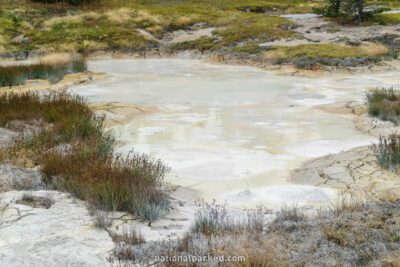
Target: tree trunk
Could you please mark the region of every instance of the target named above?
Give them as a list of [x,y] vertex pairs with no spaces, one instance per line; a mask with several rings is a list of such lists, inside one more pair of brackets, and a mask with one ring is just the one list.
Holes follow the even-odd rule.
[[358,0],[358,17],[359,23],[362,23],[363,17],[363,10],[364,0]]
[[336,16],[340,13],[341,0],[337,0],[335,3],[334,11]]

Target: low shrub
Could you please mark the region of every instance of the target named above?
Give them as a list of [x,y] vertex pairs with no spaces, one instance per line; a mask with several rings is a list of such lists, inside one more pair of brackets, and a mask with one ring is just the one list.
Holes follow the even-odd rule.
[[[398,266],[398,253],[400,246],[398,215],[400,210],[399,201],[393,203],[385,202],[366,202],[359,206],[362,200],[355,196],[341,194],[337,206],[332,209],[320,209],[321,216],[305,216],[303,210],[295,206],[283,206],[281,210],[276,213],[276,218],[271,221],[259,215],[260,209],[251,211],[252,217],[256,215],[257,220],[250,219],[250,224],[245,224],[247,215],[242,211],[231,209],[227,210],[225,206],[219,206],[217,213],[215,203],[200,208],[203,215],[199,218],[213,218],[217,230],[211,234],[200,231],[189,232],[180,239],[171,238],[143,243],[133,242],[119,242],[110,257],[110,262],[118,266],[145,266],[149,265],[164,266],[241,266],[245,267],[252,266]],[[264,230],[258,231],[261,219],[264,225]],[[227,257],[236,257],[236,261],[229,261]],[[189,255],[201,257],[190,260]],[[226,220],[217,218],[229,218],[230,222],[226,224]],[[212,214],[206,216],[207,210]],[[241,218],[240,214],[246,215]]]
[[202,233],[207,234],[212,234],[218,231],[232,229],[233,225],[233,221],[228,217],[229,215],[225,206],[221,206],[214,203],[211,204],[205,203],[202,208],[197,211],[194,224],[192,228],[192,232]]
[[114,138],[111,132],[105,130],[104,117],[100,117],[95,114],[82,97],[65,92],[54,92],[43,95],[31,92],[21,94],[9,93],[0,96],[0,127],[12,127],[15,121],[35,124],[39,129],[28,135],[23,135],[9,151],[15,157],[26,156],[33,157],[33,162],[38,162],[45,176],[44,180],[51,188],[67,191],[97,207],[102,207],[108,210],[116,210],[130,212],[145,220],[154,221],[162,216],[169,204],[168,195],[162,187],[164,175],[169,169],[160,161],[143,154],[131,153],[125,156],[113,152]]
[[150,221],[154,221],[160,218],[169,204],[167,193],[162,192],[161,183],[165,173],[168,170],[161,161],[157,161],[150,158],[146,155],[138,154],[131,154],[125,158],[119,154],[115,155],[104,149],[103,144],[94,143],[89,143],[76,145],[73,149],[73,153],[61,155],[55,152],[45,154],[42,159],[42,170],[46,176],[46,182],[54,185],[55,189],[65,190],[71,192],[79,198],[84,199],[97,206],[103,205],[109,210],[127,211],[139,217]]
[[302,210],[301,210],[295,205],[291,206],[283,205],[280,211],[276,212],[276,218],[272,221],[271,228],[276,231],[281,232],[291,232],[308,227],[309,225],[308,219]]
[[178,43],[173,44],[171,47],[172,50],[198,50],[201,52],[209,51],[213,51],[219,48],[220,46],[217,38],[213,37],[201,37],[201,38],[191,41],[186,41]]
[[397,172],[400,168],[400,135],[396,134],[393,134],[387,137],[379,137],[379,144],[373,144],[371,147],[373,151],[379,165],[384,168],[391,169]]
[[34,198],[32,193],[24,193],[22,199],[23,201],[28,202],[34,202]]
[[28,192],[30,193],[24,193],[21,199],[16,201],[19,204],[28,205],[34,208],[42,208],[49,209],[55,202],[52,196],[50,195],[45,196],[45,197],[34,196],[32,192]]
[[372,116],[380,118],[381,120],[390,121],[398,125],[399,120],[400,110],[400,93],[396,91],[392,88],[389,89],[376,89],[368,93],[367,94],[367,103],[368,113]]
[[132,224],[124,228],[121,236],[118,236],[114,238],[114,241],[119,243],[120,242],[124,242],[124,244],[132,245],[136,245],[140,244],[145,243],[145,241],[142,235],[136,228],[134,224]]
[[333,216],[338,216],[341,214],[348,212],[359,212],[365,209],[365,202],[363,198],[362,194],[358,194],[354,193],[351,194],[342,192],[338,196],[336,204],[332,207],[331,207],[329,211],[331,212]]
[[69,62],[65,63],[61,63],[49,64],[45,62],[41,62],[34,64],[26,65],[22,65],[0,66],[0,87],[7,86],[12,86],[21,85],[25,84],[28,79],[46,79],[53,83],[60,81],[66,74],[71,73],[84,72],[87,68],[85,60],[81,57],[75,57]]
[[219,234],[229,232],[233,233],[246,232],[262,232],[264,224],[266,220],[265,213],[269,212],[264,207],[260,206],[253,210],[247,210],[238,214],[234,214],[228,211],[226,205],[219,205],[214,202],[210,204],[207,203],[203,204],[202,208],[198,210],[195,216],[195,220],[191,230],[192,233],[200,233],[208,235],[215,234]]

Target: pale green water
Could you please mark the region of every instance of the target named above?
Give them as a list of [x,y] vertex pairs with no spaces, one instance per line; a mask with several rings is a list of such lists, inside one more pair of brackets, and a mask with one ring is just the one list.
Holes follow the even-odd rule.
[[325,113],[313,106],[349,99],[363,99],[366,86],[381,85],[390,81],[391,76],[362,76],[345,80],[278,77],[253,68],[213,65],[193,60],[146,60],[92,61],[89,65],[90,70],[107,72],[113,75],[111,80],[100,81],[78,88],[77,92],[93,101],[115,101],[158,106],[163,108],[163,112],[131,118],[131,122],[115,128],[118,138],[126,143],[117,150],[126,152],[132,149],[136,151],[150,153],[166,162],[174,171],[166,178],[172,183],[193,188],[201,192],[206,200],[216,199],[220,201],[227,200],[235,205],[253,205],[260,202],[269,205],[279,205],[285,201],[302,204],[325,203],[336,193],[332,190],[290,184],[286,181],[290,171],[308,159],[371,143],[373,139],[357,131],[348,116]]

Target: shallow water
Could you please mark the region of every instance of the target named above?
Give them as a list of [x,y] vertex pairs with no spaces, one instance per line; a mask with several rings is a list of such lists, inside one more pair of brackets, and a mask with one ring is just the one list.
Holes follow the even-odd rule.
[[114,127],[117,137],[125,143],[118,150],[124,152],[132,150],[150,153],[166,162],[174,170],[166,179],[172,183],[199,190],[206,200],[227,201],[233,205],[253,206],[260,202],[270,206],[278,206],[285,202],[295,202],[299,204],[327,204],[336,194],[335,190],[304,186],[292,185],[287,180],[289,172],[308,159],[372,143],[373,139],[355,129],[349,116],[326,113],[314,106],[343,100],[362,99],[368,86],[379,86],[392,82],[391,74],[371,76],[361,76],[348,79],[313,79],[275,76],[254,68],[207,64],[201,61],[164,59],[160,60],[147,59],[143,60],[94,61],[89,63],[89,70],[109,72],[113,78],[103,81],[97,81],[77,89],[78,93],[88,97],[90,101],[117,101],[161,107],[163,111],[133,118],[128,124]]

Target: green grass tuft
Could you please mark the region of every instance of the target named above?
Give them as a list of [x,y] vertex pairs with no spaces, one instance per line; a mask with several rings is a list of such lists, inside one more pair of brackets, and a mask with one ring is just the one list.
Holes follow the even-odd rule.
[[372,91],[367,94],[367,103],[368,113],[372,116],[377,117],[385,121],[390,121],[396,124],[400,123],[399,122],[400,110],[400,93],[396,91],[392,88],[393,89],[376,89]]
[[85,60],[79,56],[79,58],[75,58],[70,62],[66,64],[52,64],[40,63],[28,65],[20,65],[4,66],[0,66],[0,87],[10,86],[24,85],[28,79],[48,79],[51,83],[55,83],[63,79],[64,75],[70,73],[82,72],[87,69]]
[[397,172],[400,168],[400,135],[396,134],[393,134],[387,137],[379,137],[379,143],[371,146],[371,150],[372,149],[380,166],[387,169],[390,169]]

